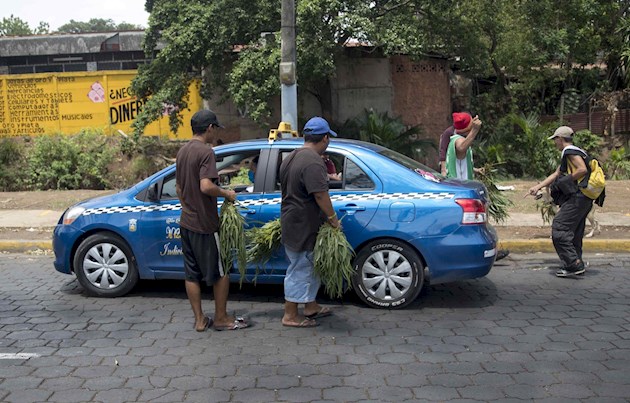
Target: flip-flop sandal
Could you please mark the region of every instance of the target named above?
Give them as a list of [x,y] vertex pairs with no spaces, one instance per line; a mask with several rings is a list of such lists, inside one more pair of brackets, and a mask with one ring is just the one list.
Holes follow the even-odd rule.
[[321,307],[319,311],[315,313],[308,315],[304,316],[308,319],[317,319],[325,317],[332,315],[332,310],[327,307]]
[[212,327],[213,322],[212,318],[211,318],[207,316],[205,318],[205,324],[203,328],[201,329],[194,328],[198,332],[203,332],[207,330],[211,325]]
[[246,328],[250,326],[245,320],[243,317],[236,317],[233,323],[229,325],[220,326],[214,325],[213,324],[213,328],[215,331],[236,330],[242,329]]
[[319,325],[315,320],[307,318],[305,318],[300,322],[288,323],[284,323],[283,321],[282,325],[286,327],[303,328],[307,328],[316,327]]

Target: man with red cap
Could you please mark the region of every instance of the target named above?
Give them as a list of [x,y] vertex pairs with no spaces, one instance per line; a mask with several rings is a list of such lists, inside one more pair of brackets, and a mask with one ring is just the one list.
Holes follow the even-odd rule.
[[[472,144],[482,124],[481,120],[476,115],[474,118],[469,114],[465,112],[457,112],[452,114],[454,134],[450,137],[450,141],[447,148],[445,164],[442,165],[446,167],[446,176],[453,178],[468,180],[472,180],[474,172],[472,152]],[[505,249],[499,249],[497,252],[496,261],[505,258],[510,252]],[[443,173],[445,168],[442,168]]]
[[464,112],[457,112],[452,114],[454,133],[450,138],[449,144],[447,149],[445,165],[446,167],[446,175],[453,178],[473,180],[473,162],[471,146],[480,129],[482,123],[478,116],[473,117],[469,114]]

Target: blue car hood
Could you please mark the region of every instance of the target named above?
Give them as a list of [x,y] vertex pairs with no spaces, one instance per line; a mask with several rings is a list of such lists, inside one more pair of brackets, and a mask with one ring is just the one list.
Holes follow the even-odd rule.
[[84,200],[76,204],[76,206],[80,206],[86,208],[86,209],[98,207],[107,207],[118,206],[128,204],[134,199],[134,197],[138,192],[137,186],[112,194],[108,195],[100,196]]

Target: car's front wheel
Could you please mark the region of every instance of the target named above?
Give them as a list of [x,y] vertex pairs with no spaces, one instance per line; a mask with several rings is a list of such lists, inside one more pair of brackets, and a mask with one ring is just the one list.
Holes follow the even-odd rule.
[[416,252],[407,245],[399,241],[393,240],[379,240],[373,241],[361,248],[354,261],[355,272],[353,278],[353,286],[360,299],[372,308],[401,308],[408,305],[416,299],[422,288],[424,280],[423,265]]
[[124,295],[131,291],[138,281],[139,276],[134,256],[127,244],[118,236],[108,233],[100,233],[89,236],[79,246],[74,257],[74,270],[79,282],[89,294],[101,297],[116,297]]

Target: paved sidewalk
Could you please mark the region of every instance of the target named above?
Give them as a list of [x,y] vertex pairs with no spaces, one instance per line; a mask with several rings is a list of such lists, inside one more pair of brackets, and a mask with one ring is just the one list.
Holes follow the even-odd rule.
[[[0,210],[0,228],[36,230],[54,227],[63,213],[62,211],[46,210]],[[597,213],[597,219],[601,226],[619,226],[628,228],[626,239],[610,239],[592,238],[584,240],[584,248],[590,252],[630,252],[630,215],[619,213]],[[52,249],[52,243],[48,232],[42,232],[41,239],[20,240],[22,239],[0,240],[0,251],[19,252],[41,249]],[[500,247],[508,249],[513,252],[555,252],[550,239],[508,239],[500,242]],[[544,225],[541,216],[537,213],[532,214],[512,213],[505,224],[496,224],[497,227],[507,227],[540,226]]]
[[[496,226],[505,226],[509,227],[520,226],[542,226],[546,224],[543,221],[540,213],[531,213],[527,214],[523,213],[511,213],[506,223],[502,224],[493,224]],[[630,227],[630,215],[614,212],[598,212],[596,218],[601,226],[626,226]]]
[[0,210],[0,228],[39,228],[54,227],[63,213],[63,211],[47,210],[20,210],[10,209],[8,210]]

